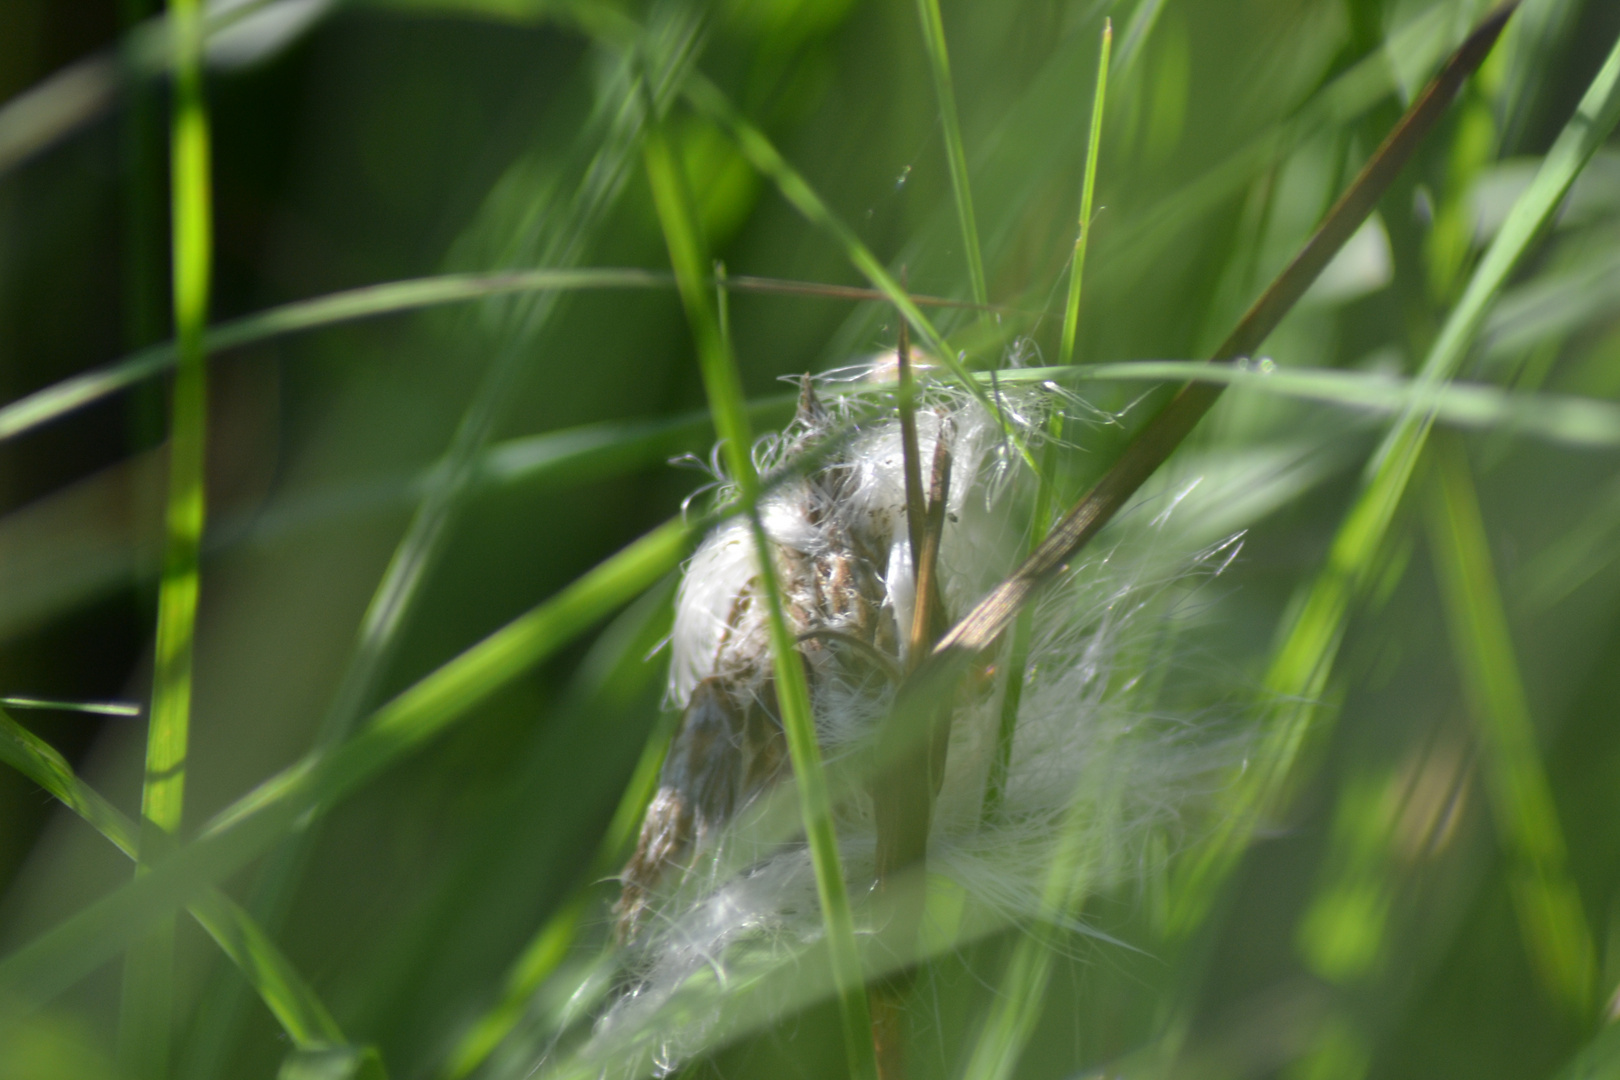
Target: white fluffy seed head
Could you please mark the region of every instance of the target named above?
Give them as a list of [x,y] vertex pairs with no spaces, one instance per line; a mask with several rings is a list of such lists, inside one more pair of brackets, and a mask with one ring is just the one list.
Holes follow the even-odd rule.
[[[987,817],[983,804],[1006,688],[1005,655],[956,700],[944,777],[931,826],[928,872],[952,881],[990,924],[1027,919],[1040,912],[1056,834],[1073,823],[1076,795],[1097,801],[1098,811],[1085,816],[1081,871],[1094,889],[1115,886],[1143,861],[1148,836],[1172,834],[1241,750],[1210,716],[1167,709],[1155,681],[1139,678],[1143,663],[1166,664],[1160,641],[1186,595],[1231,562],[1237,538],[1200,550],[1177,550],[1167,536],[1168,509],[1135,541],[1072,565],[1034,605],[1028,661],[999,811]],[[822,933],[814,875],[802,845],[758,844],[733,831],[698,857],[667,893],[635,951],[635,981],[598,1023],[599,1043],[659,1027],[657,1060],[671,1067],[714,1037],[715,1016],[682,1009],[680,1021],[655,1020],[698,972],[711,971],[722,982],[730,964],[794,957]],[[800,613],[797,631],[837,628],[797,568],[841,545],[858,547],[873,564],[874,601],[885,630],[868,632],[900,668],[916,590],[908,535],[901,431],[892,409],[872,417],[836,400],[831,412],[759,441],[754,458],[767,475],[822,438],[842,433],[846,441],[809,475],[779,483],[761,504],[761,517],[789,608]],[[925,475],[943,432],[952,455],[952,474],[938,566],[948,616],[958,618],[1012,568],[1024,549],[1034,479],[1004,431],[1010,425],[1028,448],[1045,439],[1047,410],[1063,404],[1053,393],[1029,389],[1002,394],[994,412],[964,391],[933,384],[920,395],[916,431]],[[677,598],[671,645],[669,703],[683,708],[704,680],[724,679],[742,695],[758,695],[771,667],[764,605],[747,601],[759,578],[755,542],[747,520],[732,519],[710,532],[687,564]],[[857,746],[889,710],[892,684],[849,674],[836,649],[806,645],[816,723],[829,762]],[[873,881],[875,840],[869,803],[859,795],[839,807],[840,851],[859,916]]]

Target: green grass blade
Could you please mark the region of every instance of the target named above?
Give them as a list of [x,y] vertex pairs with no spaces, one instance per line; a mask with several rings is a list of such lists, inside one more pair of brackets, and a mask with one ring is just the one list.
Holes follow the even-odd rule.
[[1579,1020],[1590,1013],[1596,977],[1593,941],[1575,884],[1567,871],[1567,847],[1541,754],[1468,462],[1457,440],[1441,439],[1434,448],[1434,487],[1426,503],[1430,542],[1454,653],[1469,709],[1475,720],[1485,780],[1498,836],[1507,858],[1509,878],[1522,933],[1534,967],[1551,997]]
[[998,375],[1004,385],[1119,381],[1194,382],[1243,387],[1289,398],[1379,414],[1401,416],[1418,407],[1429,410],[1435,421],[1470,430],[1501,430],[1568,446],[1600,448],[1620,445],[1620,405],[1605,400],[1554,394],[1513,392],[1489,384],[1432,383],[1417,379],[1337,369],[1239,367],[1190,361],[1134,361],[1128,362],[1022,369]]
[[[159,589],[152,697],[141,802],[142,838],[136,872],[144,871],[160,835],[177,833],[182,818],[191,703],[194,636],[200,586],[200,555],[205,516],[204,493],[207,393],[204,333],[207,322],[212,268],[212,207],[209,123],[204,97],[202,62],[204,27],[201,0],[171,0],[169,24],[173,46],[173,86],[171,106],[171,203],[173,307],[179,353],[172,397],[164,558]],[[120,1058],[131,1077],[156,1079],[168,1074],[172,1028],[173,923],[162,921],[126,959],[119,1031]]]
[[[297,1046],[345,1042],[343,1034],[325,1006],[292,965],[245,910],[216,889],[208,889],[190,904],[191,914],[234,963],[278,1021]],[[68,807],[132,859],[137,855],[137,826],[83,781],[56,750],[0,712],[0,757]]]
[[[758,511],[751,512],[760,575],[766,589],[777,692],[820,901],[842,1021],[850,1074],[858,1080],[877,1080],[877,1070],[870,1016],[829,796],[802,659],[786,621],[773,556]],[[752,459],[752,438],[735,360],[719,322],[717,305],[707,281],[709,261],[687,184],[671,148],[658,128],[650,126],[643,146],[646,168],[684,306],[696,340],[707,395],[729,471],[751,509],[761,490]]]
[[1426,359],[1417,382],[1421,400],[1407,407],[1369,464],[1363,486],[1330,547],[1326,567],[1299,599],[1282,633],[1264,685],[1273,702],[1264,739],[1249,774],[1238,785],[1230,813],[1188,868],[1179,888],[1172,928],[1187,931],[1203,917],[1217,885],[1229,873],[1258,823],[1284,799],[1293,766],[1307,738],[1319,725],[1316,702],[1323,696],[1351,608],[1362,593],[1434,421],[1436,390],[1456,373],[1483,324],[1492,300],[1556,211],[1571,184],[1620,119],[1620,49],[1617,45],[1492,243]]
[[21,1011],[34,1008],[117,954],[153,924],[278,841],[305,814],[324,811],[354,789],[469,715],[477,706],[676,567],[696,527],[677,520],[666,523],[591,570],[550,599],[446,663],[380,708],[352,739],[328,753],[313,753],[266,781],[215,818],[199,838],[169,854],[149,872],[95,902],[0,962],[0,1031]]
[[1101,39],[1100,51],[1088,140],[1079,218],[1079,228],[1070,269],[1070,278],[1062,330],[1059,363],[1066,366],[1072,363],[1079,317],[1083,272],[1092,223],[1096,173],[1103,124],[1112,39],[1112,21],[1105,18]]
[[966,154],[964,149],[943,23],[938,0],[917,0],[919,19],[939,106],[950,177],[967,263],[973,298],[981,305],[988,304],[988,293],[978,230],[973,207]]

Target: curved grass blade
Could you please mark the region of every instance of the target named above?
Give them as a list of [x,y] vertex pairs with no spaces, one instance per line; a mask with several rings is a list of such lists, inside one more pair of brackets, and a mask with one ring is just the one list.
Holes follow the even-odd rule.
[[[345,1042],[343,1034],[325,1006],[292,965],[246,911],[221,892],[210,887],[189,904],[190,913],[235,964],[293,1042],[301,1046]],[[72,810],[133,860],[137,850],[137,826],[81,779],[55,749],[0,712],[0,757]]]
[[951,182],[974,300],[981,305],[988,305],[988,293],[978,230],[973,207],[966,154],[964,149],[943,23],[938,0],[916,0],[922,34],[938,101]]
[[1557,209],[1573,181],[1620,119],[1620,47],[1618,43],[1526,190],[1517,202],[1476,270],[1425,361],[1418,380],[1418,400],[1406,408],[1368,466],[1362,488],[1330,546],[1326,566],[1295,604],[1263,685],[1272,702],[1263,740],[1250,774],[1240,781],[1228,815],[1189,869],[1180,889],[1180,908],[1172,916],[1172,929],[1187,930],[1199,921],[1213,896],[1214,886],[1231,871],[1257,824],[1285,799],[1294,763],[1308,736],[1318,727],[1316,702],[1323,697],[1352,606],[1361,595],[1435,419],[1437,390],[1456,373],[1478,335],[1491,303]]
[[1501,430],[1566,446],[1597,448],[1620,446],[1620,405],[1599,399],[1542,393],[1519,393],[1488,384],[1428,384],[1418,379],[1336,369],[1280,368],[1264,364],[1257,366],[1214,365],[1196,361],[1130,361],[1076,366],[1022,369],[998,375],[1002,383],[1113,381],[1194,382],[1243,387],[1290,398],[1382,414],[1402,415],[1414,407],[1429,408],[1437,422],[1468,430]]
[[[361,320],[440,306],[526,293],[581,291],[597,289],[668,289],[676,284],[671,273],[633,268],[582,268],[505,271],[482,274],[454,274],[370,285],[284,305],[215,325],[205,336],[205,349],[210,355],[280,337]],[[0,441],[11,439],[173,368],[177,352],[173,342],[165,342],[31,393],[0,408]],[[729,278],[729,287],[738,291],[812,296],[851,301],[884,301],[888,295],[877,290],[748,276]],[[912,295],[917,306],[959,307],[1005,314],[1029,315],[1006,308],[980,306],[938,297]]]
[[1578,1021],[1590,1013],[1597,974],[1593,942],[1577,888],[1567,869],[1567,848],[1549,780],[1545,771],[1468,462],[1456,438],[1444,438],[1434,447],[1432,492],[1426,501],[1428,534],[1454,654],[1469,709],[1474,718],[1496,830],[1508,863],[1508,875],[1524,943],[1546,991]]
[[[871,1022],[829,796],[802,659],[787,623],[773,555],[757,509],[750,510],[756,557],[767,598],[777,695],[817,885],[842,1021],[850,1074],[858,1080],[877,1080]],[[696,341],[707,396],[728,468],[745,502],[753,508],[761,490],[752,458],[752,438],[736,364],[707,281],[708,255],[686,181],[661,129],[650,125],[644,140],[645,165],[686,313]]]
[[1112,23],[1105,17],[1101,40],[1100,51],[1088,140],[1079,219],[1079,228],[1070,269],[1070,280],[1061,335],[1059,363],[1065,366],[1072,364],[1078,323],[1084,265],[1091,232],[1097,163],[1099,155],[1112,41]]

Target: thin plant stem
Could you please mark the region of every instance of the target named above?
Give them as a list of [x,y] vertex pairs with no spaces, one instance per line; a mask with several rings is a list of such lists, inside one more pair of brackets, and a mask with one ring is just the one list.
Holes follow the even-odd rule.
[[748,506],[761,579],[766,594],[778,700],[811,855],[826,934],[831,971],[838,998],[850,1073],[857,1080],[877,1080],[870,1015],[826,780],[801,656],[786,620],[770,543],[755,505],[761,487],[750,455],[752,438],[738,372],[707,279],[708,268],[701,229],[684,176],[662,131],[652,124],[643,142],[644,160],[683,304],[693,331],[707,395],[728,468]]
[[[1027,606],[1018,616],[1008,648],[1006,674],[997,731],[997,738],[986,780],[980,819],[989,824],[998,816],[1010,767],[1033,627],[1033,613]],[[1050,439],[1043,452],[1042,468],[1037,477],[1037,490],[1031,515],[1029,548],[1032,552],[1044,538],[1051,524],[1057,445],[1063,431],[1063,414],[1055,408],[1049,422]]]
[[[174,60],[171,118],[171,190],[173,307],[178,346],[177,370],[173,389],[163,570],[159,590],[153,685],[141,803],[142,826],[136,873],[143,873],[164,838],[178,832],[182,818],[192,693],[194,636],[200,584],[199,559],[205,518],[206,362],[204,338],[210,294],[212,233],[209,132],[202,75],[203,13],[200,0],[171,0],[169,11]],[[173,916],[158,923],[126,959],[119,1031],[120,1055],[127,1073],[135,1078],[162,1077],[169,1071],[172,1012]]]
[[1079,316],[1083,273],[1092,224],[1095,183],[1105,106],[1112,38],[1111,19],[1105,18],[1102,32],[1099,61],[1088,140],[1079,217],[1079,224],[1070,271],[1070,277],[1061,340],[1060,365],[1072,364]]
[[965,253],[973,297],[979,305],[988,305],[988,293],[979,236],[974,211],[966,156],[963,143],[942,18],[938,0],[916,0],[924,43],[938,99],[952,189]]

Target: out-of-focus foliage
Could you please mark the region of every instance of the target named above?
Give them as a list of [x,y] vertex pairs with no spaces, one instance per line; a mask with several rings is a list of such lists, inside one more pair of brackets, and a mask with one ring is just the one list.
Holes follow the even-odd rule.
[[[1613,1018],[1620,971],[1620,488],[1612,409],[1620,400],[1620,144],[1607,138],[1442,375],[1506,394],[1450,398],[1398,483],[1377,451],[1472,282],[1620,37],[1620,8],[1607,0],[1525,0],[1501,41],[1375,213],[1098,549],[1158,572],[1241,531],[1242,553],[1211,580],[1166,584],[1112,660],[1111,683],[1234,760],[1129,774],[1165,786],[1121,795],[1088,770],[1081,802],[1098,822],[1129,802],[1165,808],[1085,856],[1110,870],[1058,925],[973,921],[952,881],[934,881],[932,950],[904,993],[914,1075],[962,1076],[1027,934],[1049,951],[1041,992],[1013,1006],[1015,1076],[1598,1077],[1620,1070]],[[614,987],[604,960],[614,883],[673,721],[662,695],[673,573],[689,538],[665,524],[707,477],[665,462],[710,448],[697,350],[677,292],[661,278],[542,291],[469,285],[459,301],[291,333],[271,322],[211,360],[206,532],[182,844],[217,891],[154,874],[176,928],[171,1075],[489,1077],[586,1071],[590,1012]],[[273,0],[217,7],[208,69],[215,235],[213,322],[396,278],[540,268],[670,267],[642,150],[651,114],[685,176],[707,245],[730,273],[864,287],[850,238],[915,292],[970,300],[973,288],[928,35],[912,0]],[[1280,269],[1486,5],[1475,0],[943,0],[939,8],[992,316],[930,307],[933,324],[976,370],[1056,362],[1103,19],[1115,30],[1076,361],[1202,360]],[[0,17],[0,408],[170,336],[162,32],[141,0],[6,0]],[[118,1077],[121,957],[143,924],[128,857],[141,801],[145,717],[9,708],[0,756],[0,1077]],[[154,375],[46,423],[0,427],[0,698],[147,702],[164,512],[167,387]],[[894,344],[895,310],[878,302],[731,292],[730,337],[758,429],[786,420],[779,376],[833,368]],[[837,1013],[813,966],[769,969],[757,998],[734,990],[718,957],[691,999],[733,1013],[729,1039],[679,1064],[690,1076],[846,1075]],[[1065,503],[1102,474],[1161,396],[1145,380],[1072,381],[1066,444],[1050,476]],[[1230,866],[1210,854],[1230,815],[1265,809]],[[1312,394],[1267,392],[1264,372],[1331,368]],[[1396,493],[1377,531],[1356,533],[1365,491]],[[761,145],[779,151],[809,190],[761,173]],[[1299,719],[1287,755],[1264,758],[1274,717]],[[1271,761],[1287,766],[1262,804],[1242,794]],[[769,141],[739,146],[717,99]],[[816,196],[847,234],[801,213]],[[1307,602],[1342,578],[1339,606]],[[1324,664],[1289,683],[1306,648]],[[68,921],[102,901],[110,922]]]

